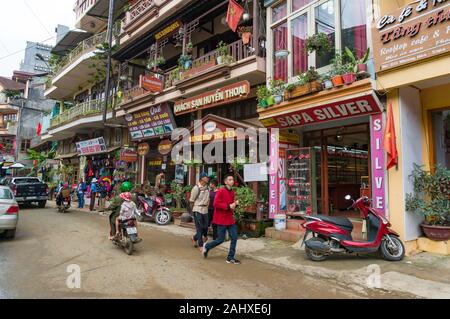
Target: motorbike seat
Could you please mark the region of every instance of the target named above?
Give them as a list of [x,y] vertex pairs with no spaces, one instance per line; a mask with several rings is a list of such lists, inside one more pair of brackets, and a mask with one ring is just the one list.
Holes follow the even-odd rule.
[[339,226],[350,232],[353,230],[353,225],[349,219],[344,217],[333,217],[321,215],[317,215],[313,216],[316,217],[322,220],[322,221],[331,223],[337,226]]

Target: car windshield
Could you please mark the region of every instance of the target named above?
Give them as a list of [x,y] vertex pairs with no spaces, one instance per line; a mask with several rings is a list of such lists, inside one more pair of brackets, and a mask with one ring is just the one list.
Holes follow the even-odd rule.
[[37,178],[22,178],[20,179],[15,179],[14,182],[16,184],[20,184],[33,183],[37,183],[41,181]]
[[10,190],[8,189],[0,189],[0,199],[13,199],[13,196]]

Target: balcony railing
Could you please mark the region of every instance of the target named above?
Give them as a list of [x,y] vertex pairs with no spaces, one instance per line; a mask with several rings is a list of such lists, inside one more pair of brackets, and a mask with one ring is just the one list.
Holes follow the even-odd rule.
[[99,33],[79,43],[71,52],[67,54],[55,68],[54,71],[54,76],[56,76],[60,73],[66,68],[73,62],[87,52],[95,49],[99,45],[106,42],[106,30],[105,32]]
[[71,108],[65,111],[59,115],[51,119],[50,127],[53,128],[60,125],[65,124],[78,118],[100,114],[102,113],[104,106],[104,99],[99,99],[97,100],[92,100],[82,103],[78,104]]
[[76,19],[77,21],[91,9],[93,5],[97,3],[100,0],[77,0],[74,6],[74,11],[76,15]]
[[137,21],[138,21],[148,13],[153,10],[156,14],[159,8],[163,5],[171,1],[172,0],[140,0],[129,8],[129,9],[126,13],[125,19],[123,21],[123,28],[125,29],[132,25]]

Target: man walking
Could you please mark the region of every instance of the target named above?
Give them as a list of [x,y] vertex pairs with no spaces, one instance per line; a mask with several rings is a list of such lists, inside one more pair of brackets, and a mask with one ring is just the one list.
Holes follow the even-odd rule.
[[218,183],[216,179],[210,181],[210,191],[209,196],[210,198],[208,210],[208,214],[209,228],[212,224],[213,234],[213,240],[217,240],[217,225],[216,225],[212,223],[213,219],[214,211],[214,202],[216,194],[218,190]]
[[87,188],[86,184],[81,178],[77,188],[78,204],[78,208],[84,208],[85,204],[85,200],[84,196]]
[[214,215],[212,223],[217,225],[217,239],[211,242],[204,244],[202,252],[204,258],[207,258],[208,252],[212,249],[224,242],[227,230],[231,240],[229,252],[226,261],[227,263],[236,264],[240,264],[240,261],[235,258],[236,247],[237,243],[237,226],[236,226],[233,214],[236,208],[239,204],[239,201],[235,200],[235,195],[232,189],[234,185],[234,177],[231,175],[227,175],[224,180],[225,187],[222,188],[217,191],[214,202]]
[[196,229],[196,234],[192,237],[192,241],[194,244],[194,246],[203,247],[203,242],[208,240],[208,230],[209,224],[208,217],[209,195],[209,186],[208,188],[209,178],[206,173],[202,172],[200,176],[199,182],[194,186],[191,192],[190,201],[190,207],[192,211],[193,211]]
[[94,208],[95,206],[95,202],[98,189],[97,180],[96,178],[93,178],[91,184],[90,204],[90,210],[91,212],[95,210]]

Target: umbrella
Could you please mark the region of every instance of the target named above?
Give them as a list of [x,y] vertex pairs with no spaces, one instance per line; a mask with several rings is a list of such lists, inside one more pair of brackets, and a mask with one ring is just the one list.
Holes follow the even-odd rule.
[[25,168],[25,165],[24,165],[20,163],[16,163],[12,165],[7,168],[14,169],[18,169]]

